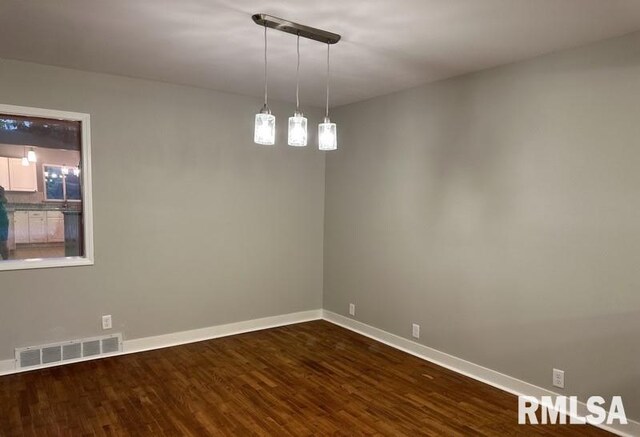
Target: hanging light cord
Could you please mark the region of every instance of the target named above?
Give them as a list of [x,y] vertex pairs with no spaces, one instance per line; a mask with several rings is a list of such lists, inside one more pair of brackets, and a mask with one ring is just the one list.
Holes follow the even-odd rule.
[[297,38],[297,62],[296,83],[296,112],[299,112],[299,81],[300,59],[300,50],[299,48],[300,36],[298,33]]
[[329,92],[330,62],[329,52],[330,50],[330,45],[331,44],[327,43],[327,68],[326,89],[326,112],[325,117],[328,118],[329,114]]
[[265,106],[267,106],[267,99],[268,93],[267,89],[268,85],[267,76],[267,27],[265,22],[264,29],[264,96]]

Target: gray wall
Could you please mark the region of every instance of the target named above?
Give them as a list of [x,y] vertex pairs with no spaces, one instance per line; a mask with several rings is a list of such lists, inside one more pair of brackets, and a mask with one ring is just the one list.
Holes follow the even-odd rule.
[[[280,133],[277,146],[267,147],[253,145],[253,116],[261,106],[261,100],[205,90],[10,61],[0,61],[0,103],[91,113],[92,132],[93,194],[95,234],[95,266],[29,271],[0,272],[0,359],[12,359],[14,347],[100,334],[100,315],[113,314],[115,332],[123,332],[127,339],[143,337],[273,315],[320,308],[322,291],[323,241],[324,155],[313,147],[296,149],[286,146],[284,123],[294,107],[273,103]],[[310,127],[319,121],[320,111],[308,111]]]
[[552,367],[566,370],[566,395],[622,395],[629,417],[640,418],[640,159],[640,33],[635,35],[450,80],[339,108],[333,116],[340,126],[340,149],[326,158],[324,308],[346,315],[350,301],[357,305],[356,319],[410,339],[412,322],[422,325],[421,343],[551,390]]

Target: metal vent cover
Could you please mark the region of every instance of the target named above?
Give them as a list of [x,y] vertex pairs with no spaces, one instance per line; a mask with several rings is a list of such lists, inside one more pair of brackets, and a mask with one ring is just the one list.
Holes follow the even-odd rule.
[[76,362],[95,358],[120,352],[122,351],[122,334],[112,334],[105,336],[72,340],[58,343],[20,348],[15,348],[15,360],[17,369],[48,367],[62,364],[66,362]]
[[82,347],[83,351],[82,353],[83,357],[93,356],[98,355],[101,353],[100,344],[100,340],[89,340],[91,341],[86,341],[82,343]]
[[37,366],[41,365],[40,349],[28,349],[20,352],[19,355],[19,363],[21,368]]
[[82,357],[81,343],[77,342],[78,343],[73,343],[62,346],[63,352],[63,360],[69,360],[78,359]]
[[110,353],[118,352],[120,347],[120,343],[119,338],[115,337],[111,337],[111,338],[102,339],[101,343],[102,351],[103,354]]
[[59,346],[43,347],[42,350],[42,364],[47,364],[55,362],[58,362],[62,360],[62,347],[58,345]]

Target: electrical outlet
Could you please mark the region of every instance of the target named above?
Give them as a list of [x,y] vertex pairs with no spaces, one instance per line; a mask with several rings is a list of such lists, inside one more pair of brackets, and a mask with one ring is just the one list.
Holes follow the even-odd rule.
[[107,330],[112,328],[112,316],[110,315],[103,315],[102,318],[102,328],[103,330]]
[[412,324],[412,336],[415,338],[419,338],[420,336],[420,325],[416,324]]
[[553,369],[553,386],[560,388],[564,388],[565,384],[564,371],[562,370],[557,369]]
[[355,304],[351,303],[349,305],[349,315],[354,316],[355,316]]

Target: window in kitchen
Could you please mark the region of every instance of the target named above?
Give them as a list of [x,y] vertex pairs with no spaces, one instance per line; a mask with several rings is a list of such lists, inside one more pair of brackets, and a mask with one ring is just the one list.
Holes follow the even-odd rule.
[[93,264],[93,242],[91,196],[90,137],[89,115],[85,114],[5,105],[0,105],[0,270],[8,270]]
[[66,165],[48,164],[44,164],[43,168],[44,184],[44,192],[45,200],[50,201],[62,201],[79,202],[82,198],[81,194],[80,171],[79,166],[71,167]]

